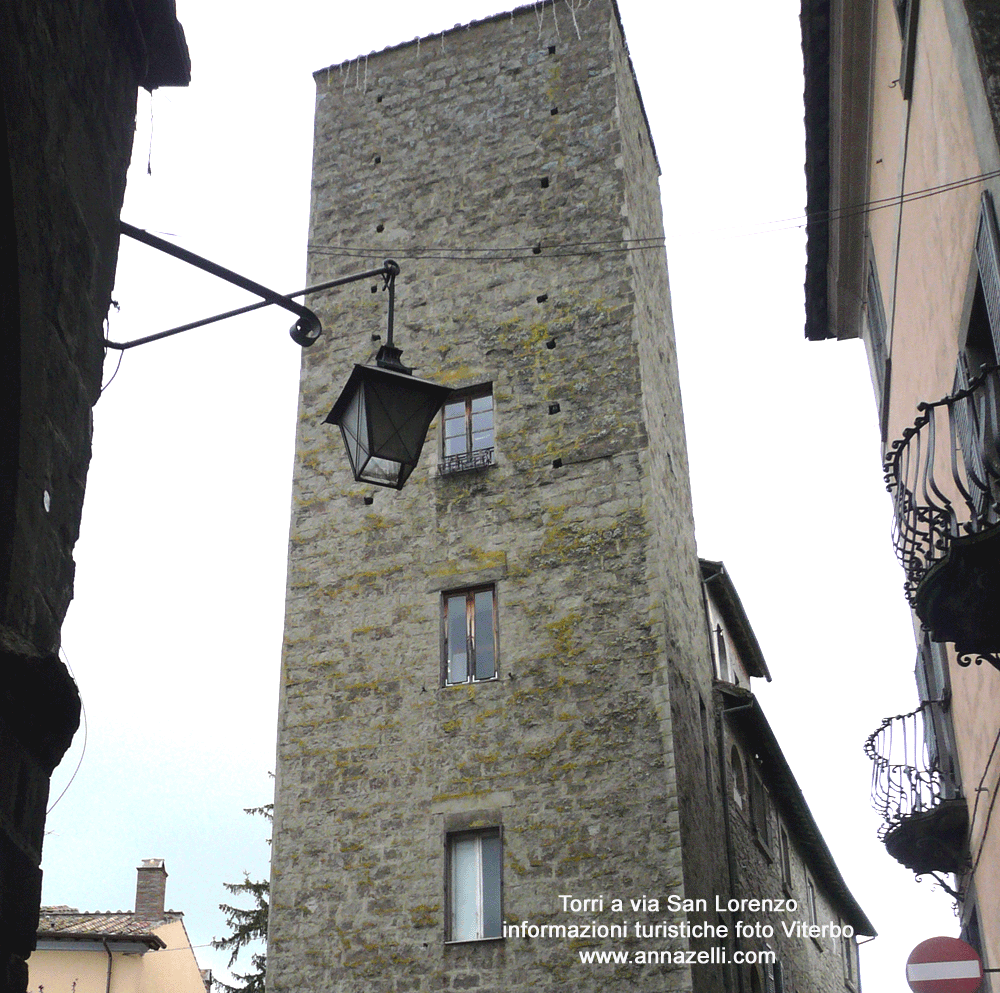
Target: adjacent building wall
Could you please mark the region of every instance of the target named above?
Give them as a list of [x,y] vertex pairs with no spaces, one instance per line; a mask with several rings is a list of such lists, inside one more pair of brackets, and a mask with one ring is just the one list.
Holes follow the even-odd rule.
[[80,718],[76,687],[57,656],[62,620],[73,591],[72,549],[77,536],[90,451],[91,409],[99,394],[102,363],[102,324],[108,308],[117,258],[118,222],[131,146],[137,85],[185,85],[190,69],[182,33],[169,0],[139,4],[60,3],[53,0],[13,0],[0,8],[0,64],[3,68],[0,132],[7,151],[0,172],[0,243],[4,258],[0,279],[0,507],[0,841],[0,991],[20,993],[27,982],[24,961],[33,946],[41,886],[40,860],[49,776],[68,746]]
[[135,941],[129,942],[107,938],[107,949],[102,941],[88,941],[81,935],[77,940],[45,941],[31,956],[29,963],[30,980],[28,993],[205,993],[205,986],[182,919],[177,916],[151,930],[163,943],[165,947],[149,949]]
[[[770,926],[773,934],[743,936],[736,945],[744,950],[769,950],[776,953],[784,989],[801,993],[836,993],[860,990],[854,916],[846,915],[826,889],[792,821],[782,812],[783,795],[780,785],[771,780],[755,755],[756,748],[725,723],[724,747],[726,751],[731,801],[730,818],[733,853],[738,874],[737,898],[773,901],[782,910],[730,915],[730,920]],[[754,825],[751,779],[754,767],[764,779],[768,828],[765,834]],[[735,747],[743,775],[743,791],[735,790],[732,761]],[[766,989],[767,962],[756,966],[761,989]],[[788,850],[787,872],[783,865],[782,833]],[[748,989],[752,967],[747,966],[741,970]],[[816,935],[804,929],[814,925],[822,929]],[[846,938],[843,934],[844,924],[850,929]]]
[[[914,422],[919,402],[937,400],[953,390],[956,359],[967,328],[975,281],[975,240],[983,188],[1000,197],[1000,184],[994,179],[909,202],[902,208],[872,213],[870,224],[872,254],[877,264],[891,330],[890,347],[891,368],[886,436],[890,443]],[[948,182],[993,171],[999,166],[995,134],[988,121],[974,117],[969,87],[983,82],[969,38],[968,21],[958,3],[921,2],[912,99],[904,102],[889,86],[878,83],[898,68],[900,36],[891,1],[878,4],[873,95],[872,199],[929,189]],[[971,821],[970,850],[978,871],[969,911],[976,894],[995,893],[1000,885],[1000,832],[985,833],[987,823],[977,785],[992,790],[1000,783],[1000,770],[995,763],[986,771],[1000,720],[996,690],[997,672],[990,667],[952,668],[952,712]],[[1000,904],[988,898],[979,900],[979,923],[986,940],[984,950],[986,966],[1000,965]],[[992,135],[992,146],[982,140]]]
[[[866,335],[884,442],[888,446],[915,422],[920,403],[937,401],[954,391],[956,361],[968,327],[976,280],[975,239],[983,190],[1000,199],[1000,147],[997,142],[997,16],[994,5],[973,0],[921,0],[918,8],[912,92],[907,98],[900,83],[904,39],[892,0],[881,0],[874,6],[874,29],[863,57],[849,58],[836,44],[865,14],[857,4],[839,5],[805,1],[803,24],[815,26],[830,21],[833,58],[829,77],[848,77],[867,98],[853,122],[834,104],[832,115],[858,166],[866,169],[867,189],[860,199],[826,203],[835,217],[852,212],[851,204],[867,202],[863,251],[877,273],[880,295],[865,287],[861,322],[828,328],[828,333],[843,337]],[[1000,785],[1000,770],[993,751],[1000,720],[996,670],[986,665],[960,669],[951,659],[952,713],[970,818],[971,875],[959,882],[964,894],[963,924],[967,924],[977,904],[986,967],[1000,967],[1000,902],[992,898],[1000,886],[1000,831],[990,825],[986,800]],[[870,342],[879,304],[885,314],[888,370],[878,364]],[[826,225],[824,213],[810,219],[810,266],[822,257],[813,247]],[[814,115],[809,126],[811,155],[827,141]],[[942,446],[938,477],[951,496],[947,446]],[[807,27],[804,37],[808,65],[823,46]],[[807,75],[807,108],[823,98],[818,84]],[[810,316],[807,337],[824,336]],[[807,279],[807,297],[815,301],[819,292]],[[823,186],[812,174],[811,190]],[[884,375],[885,397],[877,396]],[[916,642],[923,639],[915,618]]]

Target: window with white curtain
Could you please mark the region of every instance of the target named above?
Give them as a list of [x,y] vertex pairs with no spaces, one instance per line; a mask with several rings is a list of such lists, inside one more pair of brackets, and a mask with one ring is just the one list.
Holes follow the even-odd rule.
[[448,941],[468,941],[502,937],[501,884],[502,849],[499,829],[448,835],[449,914]]

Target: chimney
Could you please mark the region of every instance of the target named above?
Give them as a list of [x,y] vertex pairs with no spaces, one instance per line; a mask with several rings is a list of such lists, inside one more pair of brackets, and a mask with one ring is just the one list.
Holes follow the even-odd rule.
[[137,869],[137,881],[135,905],[135,916],[147,919],[162,919],[164,915],[165,891],[167,875],[163,859],[144,859]]

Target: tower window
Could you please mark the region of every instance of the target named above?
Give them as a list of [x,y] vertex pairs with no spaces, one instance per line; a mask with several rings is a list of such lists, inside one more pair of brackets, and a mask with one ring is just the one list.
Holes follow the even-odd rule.
[[502,850],[499,830],[493,829],[488,831],[463,833],[449,835],[447,841],[448,870],[448,902],[449,908],[448,941],[470,941],[502,937],[502,915],[501,882]]
[[779,825],[779,846],[780,866],[782,882],[786,892],[790,893],[792,888],[792,872],[790,843],[788,835],[784,827]]
[[444,405],[443,456],[440,471],[445,474],[483,467],[494,464],[494,404],[491,384],[487,384],[449,402]]
[[446,685],[460,684],[495,679],[497,675],[497,623],[495,586],[490,585],[443,594],[443,609],[444,644],[443,653],[444,679]]
[[725,633],[721,625],[717,624],[715,633],[717,666],[717,677],[724,681],[732,681],[730,674],[728,660],[728,653]]
[[738,809],[742,810],[744,805],[744,799],[746,795],[746,784],[741,757],[735,745],[731,749],[730,761],[732,777],[732,792],[734,802]]
[[843,956],[844,976],[846,985],[853,989],[856,987],[856,978],[857,974],[856,959],[856,945],[853,937],[842,936],[841,943]]
[[806,904],[806,909],[809,923],[814,925],[819,923],[819,916],[815,886],[811,878],[807,877],[806,884],[807,899]]
[[756,838],[766,850],[770,851],[771,847],[770,812],[767,792],[762,779],[756,767],[751,765],[749,771],[750,804],[752,821]]

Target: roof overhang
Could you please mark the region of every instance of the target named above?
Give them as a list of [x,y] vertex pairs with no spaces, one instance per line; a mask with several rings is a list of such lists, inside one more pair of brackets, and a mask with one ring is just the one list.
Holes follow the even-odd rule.
[[807,340],[859,337],[861,333],[861,310],[864,297],[866,249],[866,203],[868,198],[873,10],[870,0],[802,0],[800,18],[805,83],[804,96],[806,147],[807,222],[806,226],[805,333]]
[[93,935],[79,936],[62,934],[56,935],[51,934],[47,935],[39,934],[35,951],[93,951],[129,954],[143,954],[152,950],[158,950],[166,947],[166,943],[157,935],[150,933],[130,937]]
[[716,606],[721,613],[729,633],[734,640],[736,649],[750,677],[764,677],[770,683],[771,677],[763,654],[735,587],[722,562],[699,559],[702,580]]

